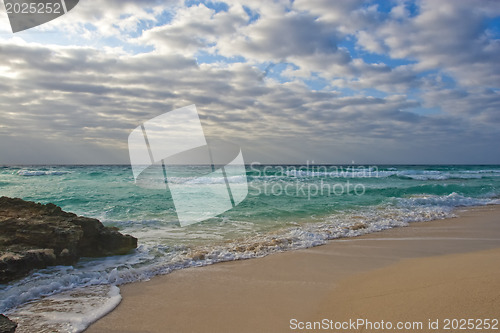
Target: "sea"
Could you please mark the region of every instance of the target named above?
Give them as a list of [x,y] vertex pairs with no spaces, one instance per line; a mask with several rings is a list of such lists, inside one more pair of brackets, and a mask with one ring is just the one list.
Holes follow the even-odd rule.
[[[264,165],[256,163],[245,166],[246,174],[228,175],[225,182],[248,185],[248,193],[243,201],[223,213],[200,222],[181,227],[168,186],[137,186],[130,165],[0,166],[0,196],[16,197],[42,203],[54,203],[66,211],[98,219],[108,226],[118,227],[120,232],[138,237],[138,248],[127,255],[98,258],[83,258],[73,266],[56,266],[34,271],[27,277],[0,286],[0,311],[19,323],[18,332],[80,332],[118,305],[121,299],[119,286],[126,283],[148,280],[155,276],[190,267],[204,266],[220,262],[261,257],[275,253],[318,246],[332,240],[376,232],[409,224],[453,217],[460,208],[500,203],[500,165],[317,165],[307,162],[302,165]],[[200,187],[222,182],[220,177],[191,175],[201,166],[177,165],[174,177],[150,179],[151,184],[173,184]]]

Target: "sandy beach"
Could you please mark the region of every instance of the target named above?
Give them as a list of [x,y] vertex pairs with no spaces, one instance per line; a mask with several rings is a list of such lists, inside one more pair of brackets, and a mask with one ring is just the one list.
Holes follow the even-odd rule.
[[[457,212],[458,218],[417,223],[409,226],[349,239],[334,240],[323,246],[271,255],[263,258],[223,263],[205,267],[187,269],[154,278],[150,281],[130,284],[121,286],[122,302],[116,309],[89,327],[85,332],[142,332],[253,332],[334,331],[359,332],[386,331],[379,326],[393,324],[392,330],[414,332],[465,331],[456,326],[464,324],[459,319],[481,319],[464,325],[471,325],[466,331],[485,331],[485,318],[492,324],[500,319],[500,206],[487,206]],[[356,320],[358,327],[334,326],[345,324]]]

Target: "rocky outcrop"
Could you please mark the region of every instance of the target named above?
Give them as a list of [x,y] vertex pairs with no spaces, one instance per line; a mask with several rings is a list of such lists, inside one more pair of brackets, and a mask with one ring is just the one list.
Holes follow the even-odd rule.
[[50,203],[45,205],[12,198],[0,197],[0,283],[4,283],[26,275],[33,269],[46,267],[52,265],[72,265],[81,257],[95,257],[125,254],[137,247],[137,239],[129,235],[123,235],[117,231],[117,228],[105,227],[99,220],[80,216],[64,211],[59,207]]
[[7,317],[2,314],[0,314],[0,333],[14,333],[17,327],[17,325],[16,323],[12,321]]

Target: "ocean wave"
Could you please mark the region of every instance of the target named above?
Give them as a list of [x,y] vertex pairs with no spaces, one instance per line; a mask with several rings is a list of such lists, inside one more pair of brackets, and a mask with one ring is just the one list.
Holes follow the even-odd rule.
[[323,171],[299,170],[291,170],[284,172],[284,176],[299,178],[310,178],[314,177],[329,178],[379,178],[398,177],[407,179],[422,180],[436,180],[459,179],[479,179],[487,177],[500,177],[500,170],[491,169],[483,170],[442,171],[438,170],[399,170],[395,168],[387,168],[387,170],[379,170],[375,168],[355,169],[348,168],[343,170]]
[[248,180],[246,175],[239,175],[237,176],[229,176],[225,178],[223,177],[168,177],[167,179],[169,183],[180,184],[192,185],[197,184],[225,184],[226,179],[231,183],[244,183]]
[[444,174],[415,174],[401,175],[404,177],[410,178],[416,180],[438,180],[459,179],[479,179],[483,178],[481,175],[477,174],[470,174],[466,175],[456,174],[442,173]]
[[450,172],[446,171],[426,170],[402,170],[400,171],[378,171],[375,177],[378,178],[397,177],[405,179],[422,180],[438,180],[461,179],[479,179],[487,177],[500,177],[500,172],[482,172],[478,171],[470,172]]
[[480,206],[494,204],[500,204],[500,200],[492,198],[478,198],[466,197],[454,192],[448,195],[438,196],[440,195],[417,195],[406,198],[398,198],[396,199],[399,205],[410,208],[413,208],[421,206],[437,206],[454,208],[457,207],[461,207]]
[[462,170],[457,172],[464,173],[480,173],[478,174],[485,173],[500,173],[500,170],[496,169],[486,169],[482,170]]
[[19,170],[17,173],[17,175],[24,176],[38,176],[57,175],[62,175],[70,173],[69,171],[53,171],[35,170]]

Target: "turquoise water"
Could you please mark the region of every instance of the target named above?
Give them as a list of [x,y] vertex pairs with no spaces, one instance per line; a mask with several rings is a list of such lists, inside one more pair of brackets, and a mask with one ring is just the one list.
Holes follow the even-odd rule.
[[[73,267],[53,267],[35,272],[27,278],[0,287],[0,310],[22,319],[21,308],[33,318],[33,312],[25,309],[37,302],[21,305],[44,296],[58,297],[82,287],[103,288],[100,296],[73,296],[81,301],[75,303],[88,308],[88,299],[101,299],[102,308],[109,309],[109,300],[117,300],[110,286],[132,281],[144,280],[156,275],[187,267],[205,265],[221,261],[263,256],[275,252],[319,245],[330,239],[353,236],[417,222],[453,216],[453,209],[459,207],[500,203],[500,166],[319,166],[306,164],[302,166],[267,166],[255,164],[247,166],[246,176],[233,176],[229,181],[236,183],[248,182],[249,192],[245,200],[234,208],[216,217],[184,227],[179,226],[172,198],[168,190],[160,189],[165,179],[150,179],[150,186],[146,188],[135,185],[130,166],[0,166],[0,195],[47,203],[52,202],[71,212],[100,219],[104,224],[120,228],[121,232],[131,234],[139,239],[139,248],[129,255],[98,259],[83,259]],[[175,177],[169,177],[168,182],[193,186],[202,186],[222,181],[209,176],[189,177],[198,166],[176,166]],[[80,331],[90,319],[86,317],[64,331]],[[360,222],[365,228],[350,228]],[[65,309],[80,314],[86,311]],[[86,291],[79,291],[78,295],[86,295]],[[44,322],[43,318],[37,317],[37,321]]]
[[[494,199],[500,194],[500,166],[308,166],[264,166],[255,164],[247,167],[247,177],[249,185],[249,195],[243,203],[219,217],[206,221],[203,225],[219,225],[222,221],[247,222],[258,226],[264,222],[281,224],[297,220],[310,220],[312,216],[320,218],[345,210],[393,203],[396,198],[414,198],[420,195],[428,196],[429,204],[440,197],[456,195],[451,205],[462,196],[465,204],[468,199]],[[174,206],[169,192],[161,189],[144,188],[135,186],[130,166],[60,166],[38,167],[3,167],[0,171],[0,194],[45,203],[52,202],[67,210],[82,215],[99,218],[104,222],[121,227],[140,226],[145,224],[165,225],[177,223]],[[197,178],[196,183],[210,183],[219,179]],[[324,187],[321,192],[321,181]]]

